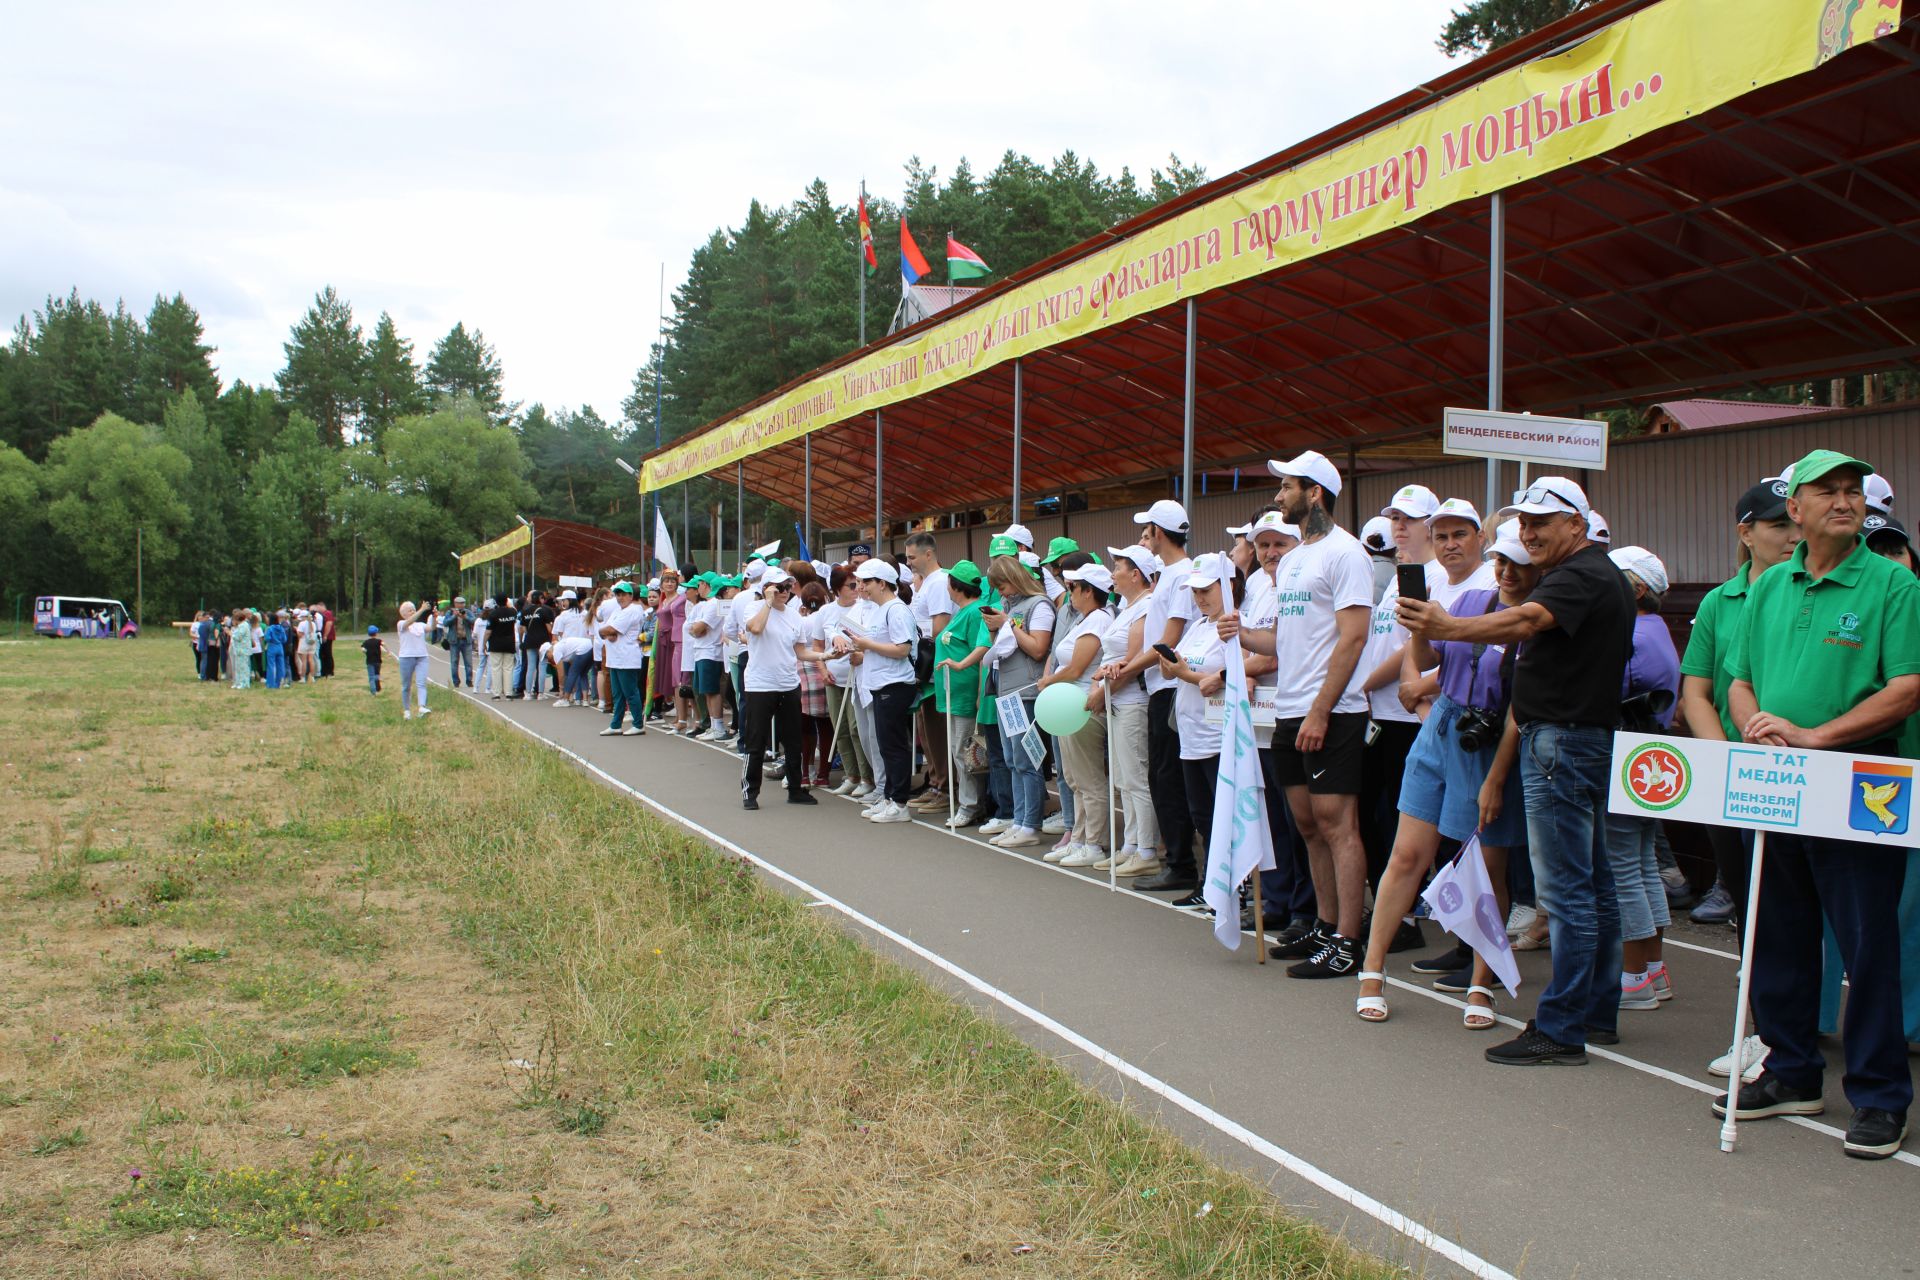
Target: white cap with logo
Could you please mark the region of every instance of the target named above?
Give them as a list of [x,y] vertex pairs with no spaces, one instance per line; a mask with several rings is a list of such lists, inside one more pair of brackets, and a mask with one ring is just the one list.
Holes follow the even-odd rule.
[[1293,538],[1297,541],[1303,538],[1299,527],[1287,521],[1279,512],[1270,511],[1263,514],[1253,523],[1251,536],[1256,542],[1261,533],[1271,533]]
[[1220,553],[1208,553],[1195,558],[1179,584],[1189,590],[1230,581],[1235,571],[1232,561]]
[[1440,504],[1438,497],[1432,490],[1423,485],[1411,484],[1400,488],[1379,514],[1383,517],[1390,517],[1397,513],[1403,516],[1424,520],[1432,516]]
[[1459,519],[1468,521],[1477,528],[1483,528],[1483,522],[1477,510],[1469,500],[1458,498],[1450,498],[1438,504],[1427,520],[1430,525],[1445,519]]
[[1161,499],[1154,502],[1146,511],[1134,514],[1133,520],[1136,525],[1152,524],[1173,532],[1183,533],[1188,531],[1190,524],[1187,513],[1180,502],[1169,499]]

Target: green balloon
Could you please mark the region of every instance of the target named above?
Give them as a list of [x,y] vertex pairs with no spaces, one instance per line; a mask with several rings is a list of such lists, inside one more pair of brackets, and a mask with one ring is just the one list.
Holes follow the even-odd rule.
[[1047,732],[1057,737],[1070,736],[1076,733],[1088,723],[1090,715],[1086,707],[1086,691],[1073,684],[1061,683],[1052,685],[1040,692],[1035,704],[1035,720]]

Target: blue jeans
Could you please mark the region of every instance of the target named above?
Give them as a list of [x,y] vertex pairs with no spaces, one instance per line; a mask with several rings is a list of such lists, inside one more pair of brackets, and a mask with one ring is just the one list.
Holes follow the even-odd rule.
[[401,685],[401,699],[403,711],[408,710],[409,694],[416,694],[418,707],[424,710],[427,706],[427,659],[420,657],[402,657],[398,659]]
[[1585,1047],[1588,1028],[1611,1031],[1617,1028],[1622,954],[1620,919],[1605,837],[1612,732],[1595,727],[1533,722],[1522,727],[1519,754],[1530,850],[1539,908],[1549,913],[1552,976],[1539,1001],[1534,1019],[1539,1030],[1563,1045]]
[[[1040,768],[1033,763],[1024,746],[1018,741],[1003,741],[1002,749],[1011,777],[1013,808],[1014,825],[1037,832],[1044,818],[1045,784]],[[1022,697],[1022,702],[1031,721],[1033,700]]]
[[[568,660],[565,667],[565,683],[563,697],[584,703],[594,700],[590,696],[590,681],[593,670],[593,659],[590,651]],[[633,692],[633,700],[638,705],[640,668],[633,668],[635,675],[635,686]]]
[[369,663],[366,668],[370,693],[377,695],[380,691],[380,667]]
[[284,646],[268,644],[265,650],[266,683],[268,687],[277,689],[287,683],[289,677],[287,657]]
[[451,642],[448,649],[451,675],[450,684],[457,687],[461,681],[461,671],[464,663],[466,671],[466,683],[469,688],[473,687],[474,673],[472,646],[470,642]]
[[994,806],[996,818],[1012,823],[1015,808],[1011,774],[1006,757],[1005,745],[996,722],[980,725],[986,731],[989,765],[989,790]]

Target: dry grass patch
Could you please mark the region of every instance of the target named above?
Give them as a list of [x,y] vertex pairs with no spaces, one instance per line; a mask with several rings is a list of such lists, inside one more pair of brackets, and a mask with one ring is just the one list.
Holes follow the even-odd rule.
[[762,885],[749,869],[680,834],[464,705],[410,725],[345,679],[320,688],[238,694],[193,683],[175,642],[17,646],[0,658],[0,771],[19,794],[0,861],[0,930],[18,942],[12,995],[0,1014],[0,1252],[16,1274],[265,1276],[1365,1276],[1390,1274],[1096,1093],[998,1027]]

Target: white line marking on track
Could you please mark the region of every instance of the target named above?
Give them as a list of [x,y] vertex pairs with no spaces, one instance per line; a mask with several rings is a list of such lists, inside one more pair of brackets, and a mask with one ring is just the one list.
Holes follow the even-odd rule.
[[710,842],[738,856],[953,977],[1258,1154],[1482,1280],[1518,1280],[1514,1275],[1272,1142],[942,956],[670,808],[616,778],[591,761],[469,694],[464,696],[517,729],[573,761],[599,779]]

